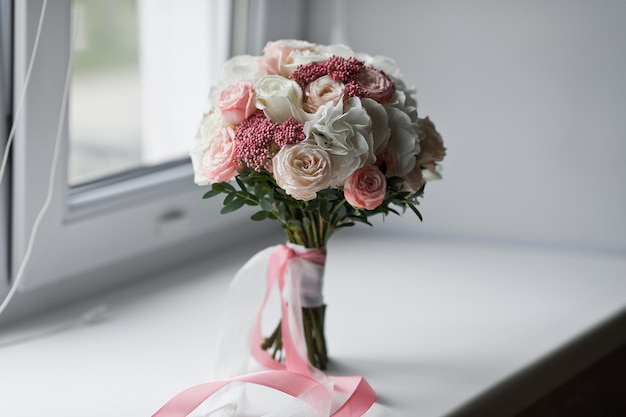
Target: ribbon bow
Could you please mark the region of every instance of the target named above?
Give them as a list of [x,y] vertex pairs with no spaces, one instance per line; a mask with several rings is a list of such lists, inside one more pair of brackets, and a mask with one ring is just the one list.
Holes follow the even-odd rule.
[[[296,250],[286,245],[280,245],[261,252],[251,259],[237,274],[231,285],[230,296],[237,298],[233,291],[234,284],[238,283],[245,271],[258,273],[258,266],[268,259],[267,282],[264,298],[253,321],[252,344],[248,351],[260,364],[269,370],[241,375],[194,386],[180,393],[174,397],[155,413],[152,417],[185,417],[219,390],[236,381],[264,386],[303,400],[320,415],[334,417],[358,417],[363,415],[376,400],[376,393],[362,376],[336,377],[329,377],[309,364],[306,358],[306,350],[302,328],[300,292],[303,283],[299,280],[302,271],[291,271],[298,264],[291,261],[297,258],[316,265],[323,265],[325,261],[325,249]],[[278,284],[281,305],[283,345],[285,353],[285,363],[281,363],[273,359],[269,353],[262,349],[261,320],[262,312],[275,284]],[[333,391],[344,395],[347,399],[334,413],[330,410],[333,397]],[[242,328],[235,328],[235,331],[242,332]]]

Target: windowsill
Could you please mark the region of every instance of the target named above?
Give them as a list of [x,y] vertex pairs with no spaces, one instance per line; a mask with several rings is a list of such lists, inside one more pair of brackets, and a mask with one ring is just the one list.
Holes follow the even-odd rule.
[[[325,295],[328,306],[326,331],[332,363],[330,374],[363,374],[379,395],[382,407],[398,411],[399,415],[439,416],[454,415],[511,415],[625,341],[626,331],[614,331],[626,327],[626,258],[602,254],[421,240],[364,229],[337,235],[330,243],[325,279]],[[67,321],[101,302],[109,305],[109,317],[98,324],[73,328],[41,338],[0,349],[0,411],[14,417],[39,415],[94,416],[149,416],[179,391],[207,380],[227,285],[237,269],[261,247],[258,241],[254,247],[238,248],[225,256],[164,273],[158,277],[40,320],[29,327],[16,327],[0,333],[0,342],[40,327]]]

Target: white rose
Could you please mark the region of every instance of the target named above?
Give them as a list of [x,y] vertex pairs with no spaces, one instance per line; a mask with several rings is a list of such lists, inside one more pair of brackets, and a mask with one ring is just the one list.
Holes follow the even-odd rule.
[[191,146],[190,155],[194,172],[194,182],[198,185],[208,185],[208,180],[204,174],[203,159],[206,152],[209,148],[218,131],[225,124],[219,111],[213,110],[212,111],[204,115]]
[[302,108],[302,91],[299,85],[293,81],[278,75],[268,75],[259,79],[255,86],[256,100],[255,104],[258,109],[262,109],[267,117],[276,123],[282,123],[292,116],[297,120],[301,122],[305,122],[306,116]]
[[408,114],[401,110],[393,107],[388,107],[389,125],[391,130],[388,145],[379,157],[385,162],[386,168],[386,176],[391,177],[395,176],[402,177],[409,173],[415,167],[416,161],[416,156],[419,151],[419,140],[415,125],[411,120]]
[[354,52],[348,46],[340,44],[335,44],[327,46],[315,45],[311,47],[307,47],[295,48],[291,50],[288,56],[281,64],[281,74],[287,76],[301,65],[304,65],[316,62],[322,62],[333,56],[339,56],[343,58],[349,58],[354,56]]
[[342,44],[332,44],[325,47],[324,50],[328,57],[333,56],[339,56],[343,58],[348,58],[356,56],[354,52],[349,46]]
[[330,157],[325,151],[313,143],[309,142],[301,142],[294,145],[286,145],[276,154],[272,160],[273,174],[278,185],[289,195],[298,200],[303,200],[308,201],[314,199],[318,191],[329,188],[332,174]]
[[335,105],[341,100],[342,100],[345,93],[345,87],[343,83],[334,80],[328,76],[323,76],[308,84],[304,92],[304,100],[303,107],[306,112],[311,113],[315,113],[319,107],[328,103]]
[[222,67],[221,82],[225,85],[233,84],[238,81],[248,81],[253,82],[259,79],[264,74],[259,67],[258,62],[258,57],[247,55],[239,55],[241,56],[236,56],[226,61]]
[[367,65],[382,71],[392,78],[399,78],[402,76],[396,61],[388,57],[378,55],[376,56],[371,56],[367,54],[362,53],[357,55],[357,58],[364,62]]
[[329,154],[333,169],[333,185],[342,184],[352,172],[366,164],[372,164],[376,159],[373,152],[373,141],[370,117],[358,98],[352,97],[344,109],[343,100],[334,106],[330,103],[319,108],[318,110],[304,126],[304,131],[308,141],[313,141]]
[[328,59],[329,55],[325,52],[318,50],[314,50],[303,49],[299,50],[292,50],[286,62],[283,63],[281,67],[281,74],[288,76],[292,72],[297,69],[298,66],[316,62],[322,62]]

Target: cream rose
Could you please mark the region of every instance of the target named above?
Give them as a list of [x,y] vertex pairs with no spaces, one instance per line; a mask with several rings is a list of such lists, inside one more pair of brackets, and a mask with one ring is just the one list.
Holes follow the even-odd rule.
[[306,112],[311,113],[315,113],[319,107],[328,103],[335,105],[341,100],[342,100],[345,93],[345,87],[343,83],[338,82],[327,76],[323,76],[309,83],[304,92],[304,100],[303,107]]
[[260,66],[266,70],[268,74],[281,75],[286,77],[301,64],[306,63],[323,61],[327,58],[326,54],[320,54],[321,46],[306,41],[296,40],[281,40],[267,43],[264,49],[264,54],[260,59]]
[[220,128],[224,125],[224,121],[219,111],[213,110],[205,115],[201,121],[191,147],[190,155],[194,172],[194,182],[198,185],[207,185],[208,181],[204,174],[203,163],[204,156],[212,141]]
[[322,106],[318,110],[304,126],[304,131],[308,141],[312,141],[329,154],[333,168],[333,185],[343,184],[347,176],[360,167],[375,162],[375,157],[373,151],[373,141],[370,117],[358,98],[351,98],[346,106],[341,100],[336,106],[329,104]]
[[262,109],[267,117],[276,123],[282,123],[292,116],[299,122],[303,122],[307,119],[305,113],[302,107],[302,100],[303,94],[301,88],[296,82],[280,76],[274,75],[269,75],[261,78],[254,86],[256,94],[255,104],[258,109]]
[[308,201],[314,199],[319,191],[329,187],[332,178],[331,161],[328,154],[322,149],[313,143],[302,142],[294,145],[286,145],[276,154],[272,160],[273,174],[278,185],[289,195],[298,200],[303,200]]
[[372,210],[381,205],[384,200],[386,193],[386,180],[385,176],[376,165],[366,165],[353,172],[346,180],[344,186],[344,195],[347,202],[355,208]]

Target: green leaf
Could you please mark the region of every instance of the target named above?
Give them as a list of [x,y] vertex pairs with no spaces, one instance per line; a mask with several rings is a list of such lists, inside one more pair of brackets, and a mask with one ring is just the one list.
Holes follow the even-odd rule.
[[231,203],[237,196],[235,193],[230,193],[224,198],[223,205],[225,206]]
[[275,220],[280,220],[280,218],[277,213],[276,213],[272,211],[271,212],[267,212],[268,214],[268,218]]
[[240,177],[236,176],[235,179],[237,183],[243,192],[247,193],[247,190],[244,183],[241,179]]
[[337,228],[354,227],[356,223],[354,222],[347,222],[339,224],[338,223]]
[[266,195],[271,191],[271,187],[259,181],[255,183],[254,190],[254,194],[260,199],[264,197]]
[[273,211],[274,207],[270,200],[267,198],[262,198],[260,201],[260,206],[266,211]]
[[229,213],[234,211],[240,208],[244,205],[244,200],[239,198],[238,198],[233,201],[227,205],[226,205],[221,209],[220,213],[223,214]]
[[269,217],[269,213],[266,211],[262,210],[255,213],[249,218],[254,221],[260,221],[265,219]]
[[408,197],[408,199],[414,199],[418,197],[423,195],[425,190],[426,183],[424,183],[417,191]]
[[423,218],[421,214],[418,209],[417,209],[413,203],[409,202],[407,202],[407,204],[411,210],[415,213],[420,220],[421,221],[423,221]]
[[319,207],[319,211],[320,215],[324,221],[329,222],[330,222],[330,215],[328,207],[328,205],[325,199],[320,199]]
[[387,210],[387,212],[391,212],[399,216],[400,216],[400,213],[396,210],[390,207],[388,207]]
[[221,191],[217,191],[213,189],[210,190],[204,194],[202,198],[204,199],[208,199],[209,198],[214,197],[222,193]]
[[339,218],[343,218],[347,216],[348,212],[348,208],[346,206],[347,203],[343,203],[340,207],[338,211],[337,210],[337,215]]
[[230,192],[236,192],[235,188],[230,184],[226,182],[223,182],[221,183],[225,191]]
[[308,202],[305,207],[305,211],[309,211],[308,212],[312,211],[316,211],[319,207],[320,203],[319,204],[320,198],[316,198]]

